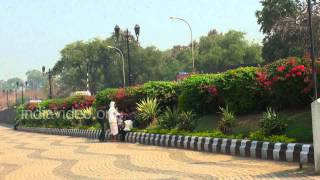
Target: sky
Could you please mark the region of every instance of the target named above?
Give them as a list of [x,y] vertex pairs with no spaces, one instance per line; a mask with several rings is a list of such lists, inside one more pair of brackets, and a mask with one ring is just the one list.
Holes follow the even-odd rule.
[[12,77],[16,77],[25,78],[25,74],[28,70],[39,69],[44,65],[48,68],[53,67],[60,57],[60,52],[66,44],[79,40],[89,40],[96,37],[105,38],[111,35],[114,30],[114,27],[117,23],[123,29],[127,28],[133,32],[135,24],[139,24],[141,30],[139,39],[140,43],[143,47],[153,45],[162,50],[170,48],[176,44],[187,45],[190,41],[190,33],[188,27],[183,22],[169,19],[170,15],[186,19],[192,27],[194,39],[198,39],[202,36],[207,34],[209,30],[216,29],[220,32],[225,32],[231,29],[242,31],[246,33],[246,37],[251,41],[257,42],[261,42],[263,35],[259,30],[259,26],[256,21],[255,11],[262,8],[258,0],[142,0],[25,0],[0,0],[0,79],[5,80]]

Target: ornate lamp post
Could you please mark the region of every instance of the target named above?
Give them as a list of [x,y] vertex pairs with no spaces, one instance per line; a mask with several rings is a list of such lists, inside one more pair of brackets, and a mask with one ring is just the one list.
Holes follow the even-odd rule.
[[45,76],[46,73],[48,75],[49,89],[49,99],[52,99],[52,72],[50,68],[49,67],[48,72],[45,72],[45,66],[42,67],[42,72]]
[[[125,34],[124,36],[126,40],[127,52],[128,68],[129,82],[129,86],[131,86],[133,82],[132,70],[131,69],[130,52],[129,42],[130,40],[130,34],[128,29],[126,29]],[[114,29],[114,31],[116,38],[117,42],[119,42],[120,32],[120,28],[117,24]],[[135,33],[137,40],[136,40],[138,43],[140,32],[140,26],[136,24],[134,28]]]
[[170,17],[170,19],[175,20],[179,20],[185,23],[185,25],[186,23],[190,31],[191,45],[192,62],[193,66],[192,67],[194,73],[195,71],[195,63],[194,54],[194,50],[193,35],[191,26],[188,22],[188,21],[185,20],[185,19],[177,17]]

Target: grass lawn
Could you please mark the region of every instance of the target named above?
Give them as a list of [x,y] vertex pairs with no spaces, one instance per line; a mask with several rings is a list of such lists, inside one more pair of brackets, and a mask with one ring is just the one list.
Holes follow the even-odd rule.
[[[285,133],[289,137],[296,138],[298,142],[308,143],[312,142],[312,128],[311,111],[309,107],[305,109],[293,110],[288,110],[280,112],[283,115],[287,117],[289,121],[288,125],[289,125]],[[242,115],[236,117],[238,121],[237,125],[234,130],[234,133],[239,134],[248,135],[250,131],[255,131],[259,129],[259,123],[262,113],[254,113],[250,114]],[[219,119],[220,121],[221,115],[216,113],[215,114],[211,114],[200,117],[198,125],[194,131],[210,131],[217,128],[218,123]]]

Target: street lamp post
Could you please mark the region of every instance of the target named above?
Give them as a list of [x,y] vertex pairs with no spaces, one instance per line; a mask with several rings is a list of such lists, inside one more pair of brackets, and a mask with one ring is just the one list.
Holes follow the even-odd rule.
[[25,85],[25,90],[27,87],[28,83],[26,80],[25,84],[23,84],[22,82],[21,87],[22,87],[21,94],[21,101],[23,105],[24,103],[24,86]]
[[48,75],[49,89],[49,99],[52,99],[52,72],[50,68],[49,67],[48,72],[45,72],[45,66],[42,67],[42,72],[43,74],[47,74]]
[[86,62],[86,88],[87,92],[90,92],[89,83],[89,61],[87,57]]
[[170,19],[174,20],[178,20],[182,21],[187,24],[190,31],[191,45],[192,62],[192,67],[194,73],[195,71],[195,63],[194,54],[194,50],[193,35],[191,26],[185,19],[177,17],[172,17],[171,15]]
[[113,49],[114,49],[118,52],[119,52],[120,55],[122,60],[122,66],[123,80],[123,88],[125,88],[125,81],[126,83],[125,78],[125,66],[124,57],[122,52],[119,48],[111,46],[107,46],[108,48]]
[[[129,82],[129,86],[131,86],[133,83],[133,77],[131,68],[130,53],[130,48],[129,43],[130,39],[128,38],[130,38],[130,34],[128,29],[126,29],[125,34],[127,50],[128,69]],[[114,29],[115,34],[117,42],[119,41],[120,32],[120,28],[117,24]],[[134,28],[135,33],[137,40],[138,43],[140,32],[140,26],[136,24]]]
[[313,33],[312,18],[312,7],[311,0],[308,0],[308,21],[309,31],[310,47],[310,51],[312,62],[312,70],[314,85],[314,98],[315,100],[318,99],[317,87],[317,80],[316,67],[315,60],[314,43]]

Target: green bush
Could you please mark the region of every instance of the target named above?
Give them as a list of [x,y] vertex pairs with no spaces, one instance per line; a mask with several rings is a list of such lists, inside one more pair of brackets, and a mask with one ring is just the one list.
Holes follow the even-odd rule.
[[[236,69],[227,71],[223,73],[215,74],[208,74],[194,75],[188,78],[181,83],[182,91],[179,97],[179,107],[183,110],[193,110],[199,113],[206,113],[214,110],[219,106],[224,106],[226,103],[235,113],[242,113],[251,111],[255,109],[259,103],[259,97],[257,92],[258,84],[256,80],[256,71],[259,69],[255,67],[242,67]],[[214,96],[208,90],[207,86],[213,86],[218,90]]]
[[110,103],[113,99],[113,98],[117,91],[117,89],[113,88],[108,88],[98,92],[95,97],[96,97],[96,99],[94,103],[94,107],[99,108],[106,108],[106,109],[108,108]]
[[181,86],[181,92],[179,96],[178,103],[179,110],[180,109],[184,111],[188,111],[191,110],[200,114],[203,114],[214,111],[216,109],[213,107],[218,107],[218,100],[210,95],[210,93],[204,88],[207,86],[212,85],[216,85],[215,82],[223,75],[219,74],[201,74],[197,75],[193,75],[190,77],[182,81]]
[[177,126],[176,126],[178,130],[183,131],[193,131],[195,129],[197,121],[196,115],[191,111],[181,111],[179,115],[179,119],[177,123]]
[[157,98],[159,103],[159,106],[163,108],[168,106],[172,108],[173,107],[177,105],[177,104],[178,84],[176,82],[164,81],[151,81],[144,84],[137,90],[140,94],[141,96],[146,97],[153,98]]
[[174,108],[167,107],[163,114],[159,117],[158,124],[159,127],[165,129],[171,129],[175,128],[179,120],[180,113],[178,109]]
[[221,95],[224,99],[224,104],[228,105],[230,109],[236,113],[244,113],[252,111],[259,107],[260,101],[257,90],[258,84],[256,80],[256,73],[259,68],[253,67],[241,67],[236,69],[227,71],[223,74],[222,78],[218,79],[216,83],[219,88],[221,92]]
[[229,110],[228,105],[226,108],[220,107],[220,112],[222,116],[221,120],[218,123],[218,129],[224,133],[225,134],[230,134],[232,132],[232,128],[234,128],[236,124],[236,120],[235,116],[233,112]]
[[266,112],[263,113],[262,118],[260,122],[260,126],[263,132],[268,135],[274,135],[283,134],[286,129],[288,125],[287,123],[287,119],[284,117],[279,115],[276,111],[271,108],[267,108]]
[[157,116],[159,112],[158,105],[159,107],[159,104],[156,98],[147,98],[143,100],[142,100],[138,103],[137,104],[137,113],[138,119],[143,126],[146,126],[150,124],[150,123],[153,124],[157,122]]

